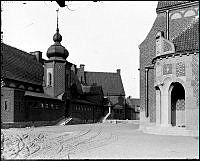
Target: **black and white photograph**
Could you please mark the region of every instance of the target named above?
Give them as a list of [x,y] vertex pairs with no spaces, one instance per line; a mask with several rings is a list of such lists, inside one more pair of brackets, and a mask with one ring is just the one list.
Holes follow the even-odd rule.
[[199,1],[73,1],[58,0],[54,1],[1,1],[1,160],[14,160],[85,159],[89,160],[98,159],[199,159]]

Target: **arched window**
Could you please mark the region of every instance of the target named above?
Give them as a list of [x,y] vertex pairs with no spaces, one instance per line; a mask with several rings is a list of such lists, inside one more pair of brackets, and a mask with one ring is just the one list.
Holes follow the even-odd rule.
[[171,15],[171,20],[176,19],[182,18],[182,16],[180,12],[176,12],[178,13],[173,13],[175,14]]
[[184,13],[184,17],[196,16],[194,15],[196,15],[195,10],[189,10]]
[[48,86],[52,86],[52,73],[49,72],[48,75]]
[[4,110],[8,110],[8,101],[7,98],[4,102]]
[[53,68],[48,68],[46,74],[46,85],[49,86],[53,86]]

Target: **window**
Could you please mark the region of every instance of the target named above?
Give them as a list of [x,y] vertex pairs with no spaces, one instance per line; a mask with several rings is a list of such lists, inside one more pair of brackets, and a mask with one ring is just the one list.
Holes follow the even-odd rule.
[[4,109],[7,110],[8,110],[8,100],[5,100],[4,103]]
[[52,103],[51,106],[52,110],[54,107],[54,105]]
[[48,86],[52,86],[52,75],[49,71],[48,76]]
[[44,104],[42,102],[41,104],[41,108],[44,108]]
[[81,83],[83,83],[83,79],[81,75]]
[[46,83],[47,81],[47,86],[52,86],[53,84],[53,68],[48,68],[47,70],[47,74],[46,77],[47,75]]
[[48,104],[46,104],[45,107],[48,108]]
[[32,87],[28,87],[28,91],[29,90],[33,91],[33,88]]
[[36,102],[33,103],[33,108],[38,108],[38,103]]
[[19,111],[22,112],[23,112],[23,103],[22,102],[20,103],[19,101]]
[[195,16],[196,15],[194,10],[189,10],[185,12],[184,17],[186,17]]

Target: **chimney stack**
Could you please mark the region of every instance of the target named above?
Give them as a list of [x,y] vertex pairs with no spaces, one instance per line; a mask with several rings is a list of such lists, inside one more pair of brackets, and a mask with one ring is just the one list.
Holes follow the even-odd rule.
[[80,64],[80,68],[83,69],[84,72],[84,67],[85,65],[84,64]]
[[30,54],[34,55],[39,62],[42,63],[42,52],[40,51],[36,51],[34,52],[30,52]]
[[121,70],[119,68],[118,70],[117,68],[117,72],[119,75]]

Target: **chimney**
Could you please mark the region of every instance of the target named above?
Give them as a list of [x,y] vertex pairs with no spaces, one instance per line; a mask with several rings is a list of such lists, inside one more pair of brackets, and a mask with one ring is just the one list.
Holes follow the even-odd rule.
[[80,64],[80,68],[84,71],[84,67],[85,65],[84,64]]
[[30,54],[34,55],[39,62],[42,63],[42,52],[40,51],[36,51],[34,52],[30,52]]
[[119,75],[121,70],[119,68],[118,70],[117,68],[117,72]]
[[85,65],[84,64],[80,64],[80,68],[78,70],[78,77],[80,82],[84,84],[85,83],[85,79],[84,68]]

